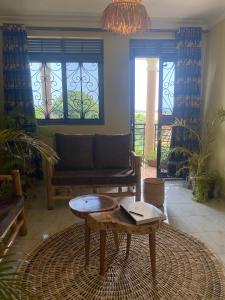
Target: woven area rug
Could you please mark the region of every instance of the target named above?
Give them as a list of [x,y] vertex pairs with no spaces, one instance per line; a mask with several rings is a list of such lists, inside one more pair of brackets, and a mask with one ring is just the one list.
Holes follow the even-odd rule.
[[35,288],[40,299],[46,300],[55,299],[63,300],[94,299],[147,299],[180,299],[193,299],[198,300],[202,299],[225,300],[225,288],[223,271],[213,254],[209,251],[203,243],[165,224],[157,233],[157,275],[156,284],[153,283],[149,258],[148,236],[133,235],[129,258],[125,260],[126,240],[125,234],[120,236],[120,249],[117,253],[110,232],[107,237],[106,262],[106,277],[99,276],[99,238],[97,232],[93,232],[91,238],[91,254],[90,265],[86,270],[84,266],[84,225],[75,225],[53,236],[44,242],[27,257],[19,268],[25,285],[31,289]]

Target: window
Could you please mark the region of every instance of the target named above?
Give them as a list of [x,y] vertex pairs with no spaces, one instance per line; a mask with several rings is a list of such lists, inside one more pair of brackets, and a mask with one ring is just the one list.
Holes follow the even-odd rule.
[[40,124],[69,124],[73,123],[78,124],[103,124],[104,120],[103,101],[103,40],[72,40],[50,39],[28,39],[28,48],[29,54],[33,96],[36,118]]

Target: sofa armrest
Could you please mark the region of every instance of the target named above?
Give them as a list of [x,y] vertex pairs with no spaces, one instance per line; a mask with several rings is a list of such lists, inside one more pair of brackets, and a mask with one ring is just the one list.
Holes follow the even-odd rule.
[[53,175],[54,165],[52,164],[48,161],[46,161],[46,182],[47,192],[48,204],[48,208],[49,210],[54,208],[53,194],[52,179]]
[[51,181],[53,175],[54,165],[52,164],[48,161],[46,161],[46,172],[47,182]]
[[23,193],[22,194],[22,189],[20,177],[20,173],[19,170],[12,170],[11,173],[11,175],[0,175],[0,181],[11,181],[13,183],[14,191],[16,196],[22,197]]
[[141,172],[142,158],[141,156],[137,156],[134,152],[131,152],[131,164],[134,171],[137,179],[136,188],[136,201],[140,201],[141,197]]
[[12,170],[12,172],[11,172],[14,184],[15,194],[18,196],[22,197],[23,195],[21,181],[20,174],[19,170]]

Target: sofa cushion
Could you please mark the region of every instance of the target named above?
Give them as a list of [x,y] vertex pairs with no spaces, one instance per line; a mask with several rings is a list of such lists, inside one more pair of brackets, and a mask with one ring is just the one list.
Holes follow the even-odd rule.
[[125,135],[96,135],[95,140],[95,150],[94,155],[95,163],[95,167],[99,169],[118,169],[129,168],[130,164],[130,160],[131,138],[130,134]]
[[15,218],[18,214],[23,208],[24,206],[24,202],[23,197],[13,197],[15,198],[7,199],[9,200],[2,202],[1,200],[0,211],[0,237],[5,232],[9,225]]
[[56,133],[55,137],[56,139],[56,151],[60,158],[60,160],[56,167],[57,170],[63,170],[68,171],[66,170],[87,169],[93,169],[94,165],[93,151],[94,137],[93,135],[78,135],[76,134],[72,135],[62,134]]
[[135,184],[137,180],[136,176],[133,170],[128,168],[128,169],[107,169],[85,170],[69,171],[65,172],[61,171],[56,171],[53,176],[52,180],[52,184],[57,186],[64,185],[84,185],[119,184]]

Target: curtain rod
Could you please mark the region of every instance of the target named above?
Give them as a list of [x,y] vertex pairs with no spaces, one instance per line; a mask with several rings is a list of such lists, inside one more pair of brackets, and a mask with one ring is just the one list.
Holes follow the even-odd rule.
[[[65,28],[59,27],[27,27],[28,30],[33,31],[53,31],[72,31],[95,32],[107,32],[109,31],[100,28],[96,28],[80,27],[63,27]],[[173,29],[150,29],[146,32],[167,32],[174,33],[177,31]]]
[[[107,31],[100,28],[96,28],[80,27],[29,27],[28,25],[27,30],[32,31],[65,31],[88,32],[107,32]],[[154,28],[156,29],[150,29],[146,32],[161,33],[176,33],[177,31],[177,29],[160,29]],[[203,33],[207,33],[209,31],[207,30],[202,30]],[[3,29],[3,26],[0,26],[0,29]]]

